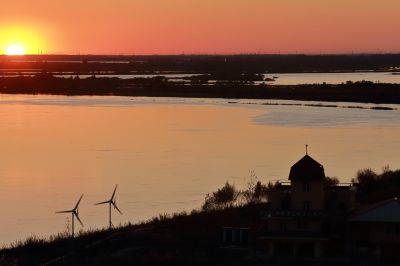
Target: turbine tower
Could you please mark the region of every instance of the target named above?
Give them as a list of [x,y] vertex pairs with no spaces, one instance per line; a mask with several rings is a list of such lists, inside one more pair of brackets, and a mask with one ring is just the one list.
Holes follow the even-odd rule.
[[78,207],[82,199],[83,195],[84,194],[82,194],[75,206],[72,210],[60,211],[55,213],[71,213],[72,217],[72,237],[74,237],[74,218],[76,217],[79,222],[83,228],[83,226],[84,226],[82,222],[79,217],[79,214]]
[[111,207],[113,206],[122,216],[122,213],[118,207],[117,208],[116,201],[116,192],[118,185],[116,185],[113,192],[111,197],[110,200],[97,203],[95,205],[109,204],[109,229],[111,229],[113,225],[112,222],[112,212]]

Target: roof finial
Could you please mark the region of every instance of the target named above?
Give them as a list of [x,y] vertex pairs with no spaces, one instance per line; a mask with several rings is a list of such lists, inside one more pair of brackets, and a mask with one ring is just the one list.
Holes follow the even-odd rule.
[[305,145],[306,149],[306,155],[308,155],[308,144]]

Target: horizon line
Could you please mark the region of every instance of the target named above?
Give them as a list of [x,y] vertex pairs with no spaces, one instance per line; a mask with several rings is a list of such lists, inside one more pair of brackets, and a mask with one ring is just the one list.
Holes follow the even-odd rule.
[[1,57],[9,57],[42,56],[116,56],[123,57],[146,56],[243,56],[247,55],[258,56],[311,56],[343,56],[366,55],[400,55],[400,51],[396,52],[354,52],[332,53],[294,53],[296,52],[290,53],[191,53],[161,54],[156,53],[152,54],[123,54],[93,53],[79,53],[75,54],[71,53],[59,53],[37,54],[11,55],[0,54]]

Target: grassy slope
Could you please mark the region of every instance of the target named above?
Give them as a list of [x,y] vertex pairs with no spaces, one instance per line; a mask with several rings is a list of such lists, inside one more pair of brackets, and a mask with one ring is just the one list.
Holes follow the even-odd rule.
[[219,251],[221,236],[221,226],[235,226],[248,225],[258,212],[261,206],[254,206],[228,208],[223,210],[204,212],[193,212],[189,214],[177,214],[171,217],[161,216],[143,224],[125,226],[110,231],[100,231],[83,233],[75,239],[61,236],[51,241],[31,239],[17,247],[0,250],[0,265],[12,265],[16,263],[20,265],[35,265],[52,262],[56,265],[62,264],[75,265],[117,265],[136,264],[153,265],[171,263],[175,265],[185,265],[189,263],[193,265],[220,264],[226,260],[224,253]]

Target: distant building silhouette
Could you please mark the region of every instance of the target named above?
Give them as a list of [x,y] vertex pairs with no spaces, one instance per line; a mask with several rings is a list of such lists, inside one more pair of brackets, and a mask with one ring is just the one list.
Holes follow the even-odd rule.
[[372,254],[376,257],[383,257],[387,258],[394,257],[400,257],[399,251],[400,243],[400,200],[397,198],[387,200],[361,208],[350,216],[348,221],[348,249],[353,254],[365,255]]

